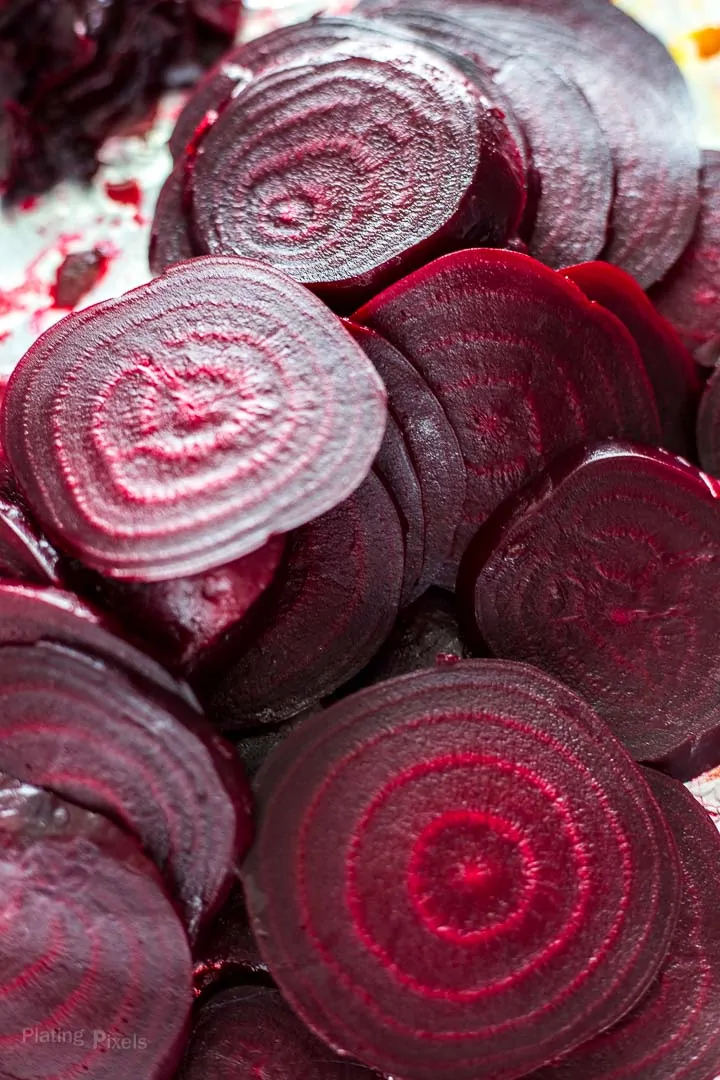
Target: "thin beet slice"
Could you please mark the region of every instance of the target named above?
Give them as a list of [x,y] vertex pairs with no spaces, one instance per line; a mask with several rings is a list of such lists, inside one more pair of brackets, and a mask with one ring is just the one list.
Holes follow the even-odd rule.
[[470,618],[495,655],[535,663],[584,694],[637,759],[661,767],[681,779],[689,779],[720,763],[720,703],[718,699],[720,614],[712,601],[720,579],[720,487],[692,466],[664,452],[612,442],[575,450],[501,509],[476,538],[461,570],[458,590]]
[[651,296],[660,312],[673,323],[685,342],[695,353],[698,362],[713,366],[720,357],[720,228],[720,151],[703,150],[700,177],[700,212],[694,233],[683,253],[664,279],[653,288]]
[[289,1008],[278,991],[260,987],[238,987],[223,991],[202,1005],[195,1021],[192,1038],[177,1080],[253,1080],[257,1077],[270,1080],[379,1080],[376,1073],[361,1065],[344,1061],[335,1055],[309,1032]]
[[637,343],[654,390],[660,415],[664,447],[691,460],[695,459],[695,427],[701,384],[693,359],[670,324],[659,315],[638,284],[623,271],[606,263],[593,262],[565,268],[562,272],[584,291],[588,299],[600,304],[619,318],[627,328]]
[[584,439],[625,436],[653,444],[659,442],[659,426],[653,392],[634,340],[615,317],[588,301],[576,286],[535,260],[511,251],[471,250],[447,255],[386,290],[354,314],[353,319],[380,332],[415,365],[443,406],[459,440],[467,471],[467,494],[443,584],[453,585],[461,556],[478,527],[502,501],[561,452]]
[[400,604],[409,603],[417,593],[424,566],[425,528],[422,493],[419,479],[402,433],[393,416],[389,411],[383,443],[376,459],[374,468],[384,483],[395,504],[403,530],[405,558]]
[[241,886],[237,885],[222,910],[217,916],[195,952],[194,973],[195,995],[199,996],[222,986],[235,985],[273,985],[267,966],[260,953],[249,923],[244,895]]
[[234,97],[200,141],[192,165],[190,184],[194,238],[200,251],[241,255],[266,261],[322,294],[333,306],[347,310],[411,268],[462,242],[502,245],[516,228],[524,203],[522,167],[518,152],[506,128],[471,79],[444,57],[411,42],[383,40],[350,46],[260,75]]
[[70,1080],[86,1076],[96,1080],[171,1080],[181,1056],[188,1028],[191,1003],[191,960],[186,934],[155,869],[133,840],[103,818],[61,801],[49,793],[5,777],[0,778],[0,868],[3,884],[3,930],[0,939],[0,990],[4,1001],[0,1019],[0,1073],[5,1079]]
[[272,755],[258,777],[259,835],[243,871],[248,907],[260,947],[284,995],[308,1024],[330,1044],[387,1073],[415,1080],[502,1080],[519,1077],[620,1018],[645,993],[666,954],[676,917],[680,873],[671,835],[637,768],[590,707],[574,693],[532,667],[493,661],[463,661],[450,668],[404,676],[347,698],[299,727]]
[[61,580],[59,555],[55,549],[40,532],[18,490],[11,472],[6,463],[0,459],[0,577],[41,585],[59,586]]
[[122,672],[66,647],[46,643],[29,646],[1,645],[0,657],[0,769],[24,781],[38,784],[93,811],[105,814],[136,835],[164,875],[181,908],[192,939],[222,905],[230,890],[237,864],[249,846],[252,828],[249,790],[237,754],[197,714],[178,699],[171,703],[148,685],[133,684]]
[[277,270],[246,260],[219,257],[179,264],[161,277],[123,296],[70,316],[43,335],[13,372],[2,407],[6,452],[23,493],[47,534],[89,567],[114,578],[151,581],[193,575],[222,565],[260,548],[271,535],[293,529],[336,505],[362,482],[381,443],[385,420],[384,387],[365,355],[319,300]]
[[431,42],[451,49],[490,70],[523,129],[528,144],[532,168],[528,204],[522,233],[530,240],[529,253],[554,268],[597,257],[605,246],[613,189],[613,164],[607,141],[585,96],[569,78],[543,61],[542,56],[511,46],[495,35],[438,12],[405,10],[385,13],[384,18],[412,31]]
[[380,334],[346,320],[345,325],[376,367],[387,389],[389,412],[399,426],[413,461],[421,488],[424,513],[425,540],[422,575],[416,591],[420,592],[436,580],[451,550],[457,522],[461,515],[466,493],[466,474],[460,445],[446,414],[425,380],[407,359]]
[[718,370],[709,379],[704,389],[698,414],[697,429],[697,444],[700,462],[703,469],[713,476],[720,477],[720,370]]
[[149,257],[149,264],[153,274],[158,275],[178,263],[194,257],[195,253],[185,214],[184,195],[185,163],[181,161],[171,172],[161,190],[155,209],[150,240]]
[[716,901],[720,880],[720,836],[708,814],[681,784],[650,769],[644,775],[673,833],[679,854],[682,872],[682,901],[668,956],[653,986],[637,1007],[619,1024],[580,1047],[566,1059],[533,1074],[533,1080],[671,1080],[709,1080],[720,1073],[720,918]]
[[212,718],[224,729],[245,728],[288,719],[327,695],[362,669],[376,652],[392,628],[397,614],[404,571],[403,533],[395,506],[379,478],[371,474],[358,491],[347,501],[290,536],[284,565],[248,623],[246,641],[239,646],[225,673],[205,689]]

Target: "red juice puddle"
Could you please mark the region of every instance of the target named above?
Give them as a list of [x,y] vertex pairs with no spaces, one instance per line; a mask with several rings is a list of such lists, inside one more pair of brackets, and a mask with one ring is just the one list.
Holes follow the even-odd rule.
[[115,183],[109,182],[105,182],[105,190],[108,197],[119,204],[134,207],[136,211],[135,216],[135,220],[137,224],[144,224],[144,220],[140,212],[143,196],[139,185],[136,180],[130,179]]

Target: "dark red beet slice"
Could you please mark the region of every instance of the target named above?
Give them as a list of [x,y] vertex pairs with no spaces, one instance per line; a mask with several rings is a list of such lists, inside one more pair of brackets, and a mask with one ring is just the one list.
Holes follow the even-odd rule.
[[408,270],[460,243],[504,244],[517,225],[524,203],[521,160],[509,133],[470,78],[442,56],[412,43],[387,39],[341,49],[259,75],[232,100],[199,142],[191,174],[194,237],[200,251],[241,255],[267,261],[324,296],[335,307],[347,310]]
[[31,647],[3,645],[0,649],[0,769],[27,782],[38,784],[90,810],[107,815],[136,835],[166,877],[181,906],[191,938],[221,906],[230,891],[237,864],[248,848],[251,837],[250,795],[237,754],[193,711],[176,698],[171,709],[168,698],[132,683],[123,673],[82,654],[53,644],[39,644]]
[[503,500],[564,450],[585,439],[622,435],[653,444],[660,440],[654,395],[636,345],[618,319],[588,301],[576,286],[533,259],[515,252],[473,249],[446,256],[391,287],[355,313],[353,319],[379,331],[415,365],[438,398],[457,434],[466,465],[468,484],[464,511],[456,532],[453,551],[443,583],[453,585],[459,560],[476,530]]
[[249,923],[243,891],[238,884],[227,902],[210,927],[195,953],[194,974],[195,992],[198,996],[220,986],[252,984],[272,985],[267,966],[260,953]]
[[181,162],[172,170],[161,191],[155,209],[150,240],[149,257],[150,268],[155,275],[159,275],[172,266],[193,257],[195,252],[189,232],[184,210],[184,189],[185,163]]
[[666,448],[691,460],[695,458],[695,427],[701,384],[693,359],[670,324],[659,316],[639,285],[623,271],[606,263],[593,262],[564,269],[563,273],[582,289],[589,299],[602,305],[622,321],[636,341],[655,392],[662,426],[663,444]]
[[381,1071],[415,1080],[501,1080],[518,1077],[620,1018],[648,988],[666,953],[675,920],[680,877],[672,837],[638,770],[588,704],[560,684],[528,666],[492,661],[464,661],[448,668],[401,677],[346,699],[301,725],[271,756],[258,777],[259,835],[243,871],[251,922],[271,972],[294,1009],[328,1042]]
[[419,479],[400,428],[390,412],[387,421],[384,440],[375,463],[375,470],[384,483],[395,504],[403,530],[405,558],[403,579],[400,602],[401,607],[410,602],[417,593],[424,566],[425,528],[422,493]]
[[271,535],[287,531],[335,506],[362,482],[381,443],[385,420],[384,387],[366,356],[323,304],[279,271],[247,260],[219,257],[178,264],[161,277],[123,296],[70,316],[43,335],[12,374],[2,407],[6,452],[23,493],[47,534],[89,567],[114,578],[152,581],[196,574],[230,562],[261,547]]
[[328,694],[361,670],[377,651],[394,625],[400,598],[404,563],[402,529],[395,507],[382,482],[373,473],[350,499],[290,536],[284,565],[249,619],[246,642],[240,646],[226,673],[206,688],[211,716],[224,729],[249,727],[290,718]]
[[60,585],[59,555],[53,546],[44,538],[31,516],[6,463],[0,459],[0,577],[42,585]]
[[0,988],[4,1002],[0,1018],[0,1073],[5,1079],[70,1080],[86,1076],[96,1080],[170,1080],[182,1054],[191,1008],[191,960],[186,935],[156,871],[133,840],[104,819],[63,802],[46,792],[3,776],[0,780],[0,865],[3,883],[3,930],[0,939]]
[[720,356],[720,151],[704,150],[702,156],[702,165],[700,175],[700,212],[694,233],[684,252],[663,280],[652,289],[651,296],[661,313],[672,322],[687,344],[696,354],[698,361],[713,366]]
[[461,516],[466,490],[466,474],[460,445],[444,410],[426,382],[412,364],[380,334],[348,321],[347,327],[376,367],[387,389],[389,412],[398,424],[410,453],[421,487],[424,515],[425,539],[422,575],[418,592],[434,582],[451,550],[457,522]]
[[664,768],[681,779],[689,779],[720,763],[720,703],[718,699],[720,614],[709,598],[715,594],[720,566],[720,487],[689,464],[666,453],[609,442],[573,452],[503,508],[477,536],[461,571],[458,590],[483,639],[496,655],[535,663],[584,694],[638,759]]
[[698,415],[697,432],[697,442],[700,464],[705,471],[714,476],[720,477],[720,369],[709,378],[704,390]]
[[682,871],[682,900],[669,954],[657,979],[641,1003],[619,1024],[580,1047],[565,1060],[534,1074],[534,1080],[673,1080],[709,1080],[720,1073],[720,917],[716,900],[720,883],[720,836],[708,814],[681,784],[652,770],[645,770],[646,779],[669,824],[679,852]]
[[346,1062],[334,1055],[308,1031],[288,1007],[278,991],[261,987],[238,987],[222,991],[203,1004],[198,1013],[189,1047],[177,1080],[253,1080],[257,1077],[270,1080],[378,1080],[377,1074],[362,1065]]

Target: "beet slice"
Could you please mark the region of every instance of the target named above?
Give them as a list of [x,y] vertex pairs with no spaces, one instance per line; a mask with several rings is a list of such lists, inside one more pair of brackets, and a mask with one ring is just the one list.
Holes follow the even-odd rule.
[[639,285],[623,271],[606,263],[594,262],[565,268],[562,272],[582,289],[589,299],[602,305],[622,321],[637,343],[654,390],[660,415],[664,447],[691,460],[695,457],[695,427],[701,384],[693,359],[670,324],[659,316]]
[[210,714],[223,729],[247,728],[288,719],[327,695],[362,669],[376,652],[392,628],[397,614],[404,571],[402,528],[394,505],[382,482],[372,473],[358,491],[341,505],[289,537],[286,557],[273,585],[258,604],[248,624],[246,638],[224,675],[205,688]]
[[335,307],[346,311],[408,270],[462,242],[502,245],[515,229],[525,202],[521,161],[505,125],[491,109],[473,81],[442,56],[412,43],[388,39],[339,47],[331,53],[261,74],[232,99],[198,144],[191,171],[193,234],[199,251],[242,255],[266,261],[317,291]]
[[425,532],[425,522],[420,482],[401,431],[393,416],[389,412],[387,421],[384,440],[375,462],[375,471],[384,483],[395,504],[403,530],[405,558],[403,580],[400,601],[401,607],[410,602],[417,593],[424,566]]
[[713,366],[720,357],[720,220],[720,151],[703,150],[700,177],[700,212],[694,233],[683,253],[664,279],[653,288],[651,296],[660,312],[673,323],[685,342],[694,352],[699,362]]
[[180,905],[192,939],[222,905],[231,888],[237,864],[249,846],[251,835],[250,795],[237,754],[194,712],[177,699],[171,708],[168,698],[132,683],[122,672],[65,647],[45,643],[32,646],[0,646],[0,768],[24,781],[38,784],[92,811],[103,813],[136,835],[165,876]]
[[35,1080],[73,1080],[84,1075],[97,1080],[124,1080],[141,1075],[148,1080],[170,1080],[182,1054],[191,1008],[191,960],[186,935],[154,867],[142,854],[135,841],[102,818],[61,801],[46,792],[3,776],[0,780],[0,861],[3,883],[3,931],[0,941],[0,961],[3,1008],[0,1017],[0,1072],[3,1077],[31,1077]]
[[700,463],[705,472],[720,478],[720,370],[714,373],[708,381],[703,392],[698,416],[697,431],[697,443]]
[[361,483],[380,445],[385,422],[384,387],[366,356],[322,303],[279,271],[247,260],[220,257],[186,262],[117,300],[111,300],[71,316],[45,333],[26,355],[10,379],[2,407],[6,452],[23,493],[48,535],[91,568],[112,577],[134,580],[164,580],[204,572],[255,551],[273,534],[289,530],[335,506]]
[[196,997],[226,985],[273,985],[267,966],[260,953],[249,923],[246,905],[242,889],[238,884],[195,952],[194,975]]
[[57,551],[42,535],[30,514],[24,500],[18,491],[12,474],[6,463],[0,460],[0,578],[15,579],[33,584],[54,586],[60,584],[60,561]]
[[443,406],[458,438],[467,468],[467,494],[443,584],[453,585],[460,558],[478,527],[502,501],[561,452],[584,439],[615,435],[659,443],[659,427],[653,393],[636,345],[616,317],[589,302],[576,286],[535,260],[512,251],[472,250],[447,255],[391,287],[355,313],[352,319],[380,332],[415,365]]
[[501,1080],[518,1077],[620,1018],[644,993],[665,957],[675,920],[680,877],[672,837],[637,768],[590,707],[562,684],[527,666],[494,661],[462,661],[450,668],[408,675],[354,695],[304,723],[272,754],[258,777],[259,835],[243,871],[248,907],[260,948],[284,995],[312,1029],[332,1045],[385,1072],[415,1080]]
[[161,190],[155,209],[152,225],[149,253],[149,264],[153,274],[158,275],[178,263],[194,257],[195,252],[189,232],[184,210],[184,194],[185,162],[180,162],[171,172]]
[[224,990],[202,1005],[195,1021],[192,1039],[177,1080],[206,1080],[210,1076],[215,1080],[245,1080],[260,1076],[272,1080],[380,1080],[373,1071],[361,1065],[344,1061],[333,1054],[309,1032],[287,1006],[277,990],[259,987],[240,987]]
[[495,655],[536,663],[585,695],[637,759],[660,767],[681,779],[689,779],[720,763],[720,704],[717,693],[720,665],[717,652],[720,616],[708,598],[714,596],[720,565],[720,486],[681,459],[665,453],[618,443],[605,443],[571,452],[533,485],[505,505],[476,538],[461,571],[458,590],[469,618]]

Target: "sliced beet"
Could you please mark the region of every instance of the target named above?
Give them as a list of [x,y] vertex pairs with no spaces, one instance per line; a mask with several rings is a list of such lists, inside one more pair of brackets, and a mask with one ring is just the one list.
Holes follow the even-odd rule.
[[720,151],[703,150],[700,177],[700,212],[694,233],[683,253],[664,279],[653,288],[651,296],[661,313],[672,322],[688,346],[694,351],[699,362],[713,366],[720,357],[720,235]]
[[59,585],[61,580],[59,556],[54,547],[44,538],[30,514],[24,500],[18,491],[10,469],[4,461],[0,460],[0,578],[13,579],[39,585]]
[[64,802],[46,792],[3,776],[0,780],[0,868],[3,884],[3,930],[0,939],[0,961],[3,1008],[0,1014],[0,1075],[35,1080],[72,1080],[86,1076],[96,1080],[170,1080],[182,1055],[192,1002],[190,953],[185,932],[155,870],[133,839],[102,818]]
[[584,291],[587,297],[609,310],[623,322],[637,343],[654,390],[660,415],[664,447],[691,460],[695,459],[695,427],[701,383],[692,357],[670,324],[658,314],[637,282],[622,270],[601,261],[564,268],[563,273]]
[[304,723],[272,754],[258,777],[259,835],[243,872],[249,914],[262,952],[287,1001],[324,1040],[383,1072],[414,1080],[501,1080],[518,1077],[620,1018],[646,991],[665,956],[675,922],[680,877],[672,837],[639,771],[591,708],[571,691],[531,667],[494,661],[463,661],[450,668],[407,675],[356,694]]
[[660,767],[687,780],[720,763],[720,703],[718,699],[720,614],[712,601],[720,579],[720,486],[681,459],[665,453],[619,443],[606,443],[574,451],[502,508],[475,539],[461,570],[458,590],[470,618],[495,655],[536,663],[585,695],[637,759]]
[[233,98],[199,142],[190,173],[193,231],[198,250],[212,254],[237,254],[266,261],[317,291],[335,307],[346,311],[408,270],[461,243],[503,244],[514,231],[524,205],[521,159],[505,125],[490,108],[475,83],[441,55],[413,43],[389,39],[353,45],[259,75]]
[[654,444],[659,442],[659,426],[653,393],[640,354],[628,332],[614,316],[588,301],[576,286],[533,259],[512,251],[470,250],[447,255],[386,290],[354,314],[353,319],[380,332],[414,364],[442,404],[458,437],[467,469],[467,494],[443,584],[453,585],[460,559],[475,531],[503,500],[564,450],[585,439],[616,435]]
[[416,368],[384,338],[375,332],[347,320],[346,326],[374,364],[387,389],[389,414],[396,420],[408,448],[420,483],[424,514],[425,538],[422,575],[417,591],[421,591],[436,580],[451,550],[457,522],[461,516],[466,490],[466,474],[461,449],[454,431],[440,403]]
[[403,530],[405,558],[403,579],[400,602],[401,607],[410,602],[417,593],[424,566],[425,534],[425,520],[420,482],[402,433],[393,415],[389,413],[383,442],[375,462],[375,470],[384,483],[395,504]]
[[701,467],[712,476],[720,477],[720,369],[711,375],[704,389],[698,414],[697,431],[697,444]]
[[0,769],[26,782],[38,784],[93,811],[105,814],[137,836],[166,878],[181,907],[190,935],[193,939],[222,904],[230,890],[237,866],[251,840],[250,794],[237,754],[192,710],[177,698],[171,705],[168,698],[130,681],[122,672],[63,646],[44,643],[31,646],[1,645],[0,652]]
[[346,1062],[332,1053],[308,1031],[289,1008],[278,991],[261,987],[238,987],[225,990],[203,1003],[196,1018],[191,1042],[177,1080],[250,1080],[259,1077],[270,1080],[380,1080],[375,1073],[361,1065]]
[[574,1051],[568,1058],[534,1074],[534,1080],[646,1080],[709,1080],[720,1074],[720,919],[716,900],[720,883],[720,835],[708,814],[681,784],[652,770],[645,771],[646,779],[673,833],[679,853],[682,872],[682,897],[678,920],[667,958],[651,990],[622,1022]]
[[288,719],[327,695],[358,672],[371,659],[391,630],[398,611],[404,568],[402,527],[395,507],[382,482],[373,473],[350,499],[289,537],[285,560],[274,582],[249,618],[245,642],[240,643],[225,673],[204,689],[212,718],[225,730],[246,728]]
[[184,190],[185,164],[181,161],[170,174],[162,188],[155,209],[150,240],[149,264],[153,274],[158,275],[178,263],[194,257],[195,252],[190,235],[184,209]]
[[267,966],[260,953],[249,923],[244,895],[240,885],[236,885],[231,895],[195,951],[194,974],[195,992],[197,996],[222,986],[251,984],[272,985]]
[[260,548],[272,534],[284,532],[314,518],[347,497],[362,482],[381,443],[385,420],[384,387],[366,356],[323,304],[279,271],[247,260],[219,257],[178,264],[161,277],[123,296],[71,315],[44,334],[14,370],[2,405],[6,452],[23,493],[47,534],[89,567],[115,578],[151,581],[202,573]]

